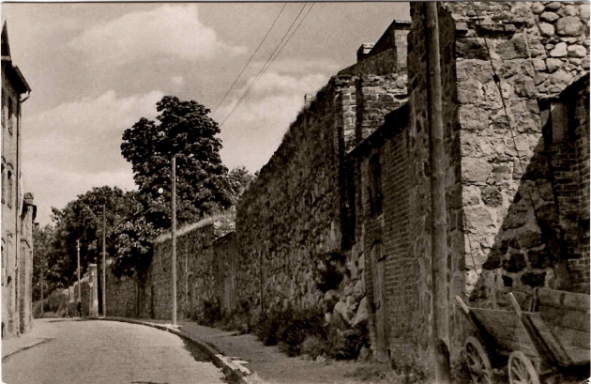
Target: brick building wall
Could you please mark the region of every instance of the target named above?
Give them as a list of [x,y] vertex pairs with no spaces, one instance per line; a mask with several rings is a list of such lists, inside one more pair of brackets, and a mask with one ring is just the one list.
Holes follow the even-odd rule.
[[10,338],[28,332],[32,325],[32,278],[33,258],[32,227],[37,208],[33,205],[33,195],[25,192],[22,183],[22,168],[21,161],[22,155],[21,136],[22,132],[21,119],[22,103],[26,96],[31,91],[25,79],[17,66],[13,65],[8,38],[6,22],[2,30],[2,165],[2,273],[1,280],[2,302],[2,337]]

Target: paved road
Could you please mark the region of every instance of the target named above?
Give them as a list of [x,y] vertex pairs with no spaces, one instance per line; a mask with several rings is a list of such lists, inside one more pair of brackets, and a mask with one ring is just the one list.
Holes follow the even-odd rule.
[[117,322],[97,321],[81,321],[67,320],[61,321],[35,320],[33,336],[51,338],[52,340],[9,357],[2,364],[2,381],[7,384],[96,384],[100,383],[151,384],[207,384],[224,383],[222,372],[210,362],[199,361],[186,349],[183,340],[172,334],[144,326]]

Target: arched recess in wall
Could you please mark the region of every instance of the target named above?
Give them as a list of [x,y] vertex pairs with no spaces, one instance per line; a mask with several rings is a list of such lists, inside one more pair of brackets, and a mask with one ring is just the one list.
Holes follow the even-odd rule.
[[370,251],[372,286],[371,304],[374,332],[375,338],[374,342],[375,346],[375,356],[378,361],[388,361],[389,357],[388,346],[388,338],[387,315],[385,280],[385,257],[383,254],[383,245],[381,240],[376,240],[372,245]]
[[5,286],[6,282],[6,270],[7,266],[6,261],[5,244],[5,241],[2,237],[1,242],[1,250],[0,254],[1,260],[1,277],[0,275],[1,281],[1,286]]
[[5,178],[6,168],[4,164],[5,163],[2,163],[1,168],[1,172],[2,178],[1,182],[2,186],[1,197],[2,204],[4,204],[6,200],[6,180]]
[[372,217],[376,217],[382,215],[382,186],[381,188],[382,181],[380,157],[380,153],[375,153],[377,154],[372,155],[369,161],[369,194],[370,212]]
[[6,195],[7,203],[8,207],[12,208],[13,193],[13,189],[14,179],[11,168],[7,171],[6,186],[7,190]]

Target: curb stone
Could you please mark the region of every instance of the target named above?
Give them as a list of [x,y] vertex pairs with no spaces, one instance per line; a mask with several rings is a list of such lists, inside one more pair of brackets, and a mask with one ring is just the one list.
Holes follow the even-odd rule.
[[43,339],[34,344],[28,345],[14,351],[2,357],[1,361],[4,362],[10,357],[15,355],[16,354],[35,347],[44,344],[53,340],[53,338],[41,338]]
[[121,322],[147,326],[175,334],[183,339],[188,341],[199,348],[202,352],[209,356],[216,367],[220,368],[228,380],[232,384],[248,384],[248,382],[243,378],[240,367],[231,363],[231,359],[225,356],[220,354],[211,347],[203,342],[178,329],[165,325],[153,323],[146,321],[131,319],[112,317],[94,318],[88,317],[87,320],[100,320]]

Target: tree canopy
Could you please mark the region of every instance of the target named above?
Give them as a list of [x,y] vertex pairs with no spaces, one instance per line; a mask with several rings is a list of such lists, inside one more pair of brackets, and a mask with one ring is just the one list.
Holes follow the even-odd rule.
[[115,275],[138,276],[150,263],[153,252],[153,241],[157,235],[169,229],[171,224],[171,161],[173,154],[177,160],[177,214],[179,225],[196,221],[235,205],[255,177],[243,167],[236,168],[229,172],[223,164],[219,153],[222,147],[221,141],[217,136],[220,132],[218,125],[209,115],[211,110],[194,101],[182,101],[172,96],[166,96],[156,104],[159,114],[154,122],[143,117],[123,134],[121,149],[123,157],[131,163],[138,191],[125,192],[118,188],[105,186],[93,189],[79,196],[61,209],[52,208],[52,225],[35,229],[34,236],[35,258],[34,283],[38,291],[41,271],[45,274],[47,294],[55,288],[66,287],[75,281],[77,264],[76,240],[80,240],[81,272],[86,272],[89,263],[101,264],[103,205],[105,205],[107,258]]
[[221,141],[217,136],[220,132],[218,125],[209,115],[210,110],[195,101],[182,101],[172,96],[165,96],[157,105],[157,122],[143,118],[124,132],[121,147],[123,157],[131,163],[135,181],[141,194],[149,198],[144,201],[150,205],[146,207],[146,220],[157,229],[170,228],[171,216],[170,202],[171,198],[171,166],[172,156],[176,156],[177,168],[177,215],[179,224],[195,221],[216,211],[227,209],[232,203],[232,190],[227,176],[228,170],[222,163],[219,153],[222,147]]

